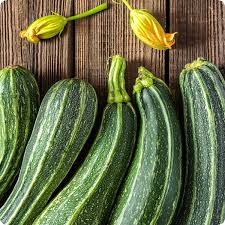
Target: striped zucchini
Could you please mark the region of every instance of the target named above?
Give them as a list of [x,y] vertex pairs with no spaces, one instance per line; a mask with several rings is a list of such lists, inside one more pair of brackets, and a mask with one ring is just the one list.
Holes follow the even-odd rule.
[[183,101],[185,130],[186,135],[187,163],[185,189],[181,209],[175,224],[190,225],[216,225],[220,224],[221,217],[223,217],[223,209],[225,186],[225,150],[224,152],[225,141],[225,82],[219,70],[211,63],[203,59],[199,59],[187,65],[180,75],[180,84]]
[[181,183],[181,134],[179,122],[175,110],[171,95],[168,88],[163,81],[157,78],[145,68],[141,67],[139,70],[139,76],[134,87],[134,92],[137,106],[140,116],[140,128],[137,146],[134,157],[123,185],[119,194],[111,216],[109,224],[114,225],[170,225],[174,216],[180,195]]
[[136,131],[136,116],[128,95],[125,89],[124,80],[125,63],[124,59],[118,56],[114,56],[109,74],[109,89],[108,104],[104,111],[100,129],[96,139],[87,157],[84,162],[76,173],[72,180],[56,197],[47,207],[38,218],[33,225],[96,225],[104,224],[108,218],[119,186],[124,176],[130,160],[135,141]]
[[12,66],[1,70],[0,73],[0,202],[6,198],[8,192],[11,188],[14,181],[19,172],[22,161],[22,157],[36,118],[39,106],[39,90],[35,79],[32,73],[25,69],[19,66]]
[[62,181],[72,166],[89,135],[93,126],[95,120],[97,107],[97,99],[95,91],[92,86],[85,82],[73,79],[68,79],[56,83],[47,93],[42,102],[31,137],[26,148],[21,170],[19,176],[18,180],[11,194],[6,202],[0,210],[0,221],[9,225],[30,225],[37,216],[43,209],[50,198],[52,194]]

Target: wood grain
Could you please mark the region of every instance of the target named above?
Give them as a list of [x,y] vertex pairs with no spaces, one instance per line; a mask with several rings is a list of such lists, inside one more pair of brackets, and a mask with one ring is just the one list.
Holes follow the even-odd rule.
[[61,79],[71,77],[77,77],[89,81],[97,90],[100,99],[101,105],[105,104],[107,89],[106,63],[109,57],[115,54],[121,54],[128,60],[127,79],[127,84],[130,94],[132,91],[132,87],[137,74],[137,67],[143,65],[149,68],[153,73],[169,82],[171,88],[179,104],[179,99],[178,76],[185,64],[192,61],[200,56],[209,59],[221,68],[225,66],[225,8],[219,0],[161,0],[157,1],[133,0],[129,0],[133,7],[138,8],[145,8],[155,15],[164,27],[169,24],[168,28],[172,32],[178,30],[177,43],[174,49],[166,53],[165,52],[153,50],[148,47],[143,45],[134,35],[131,30],[129,23],[129,10],[123,5],[117,5],[108,0],[110,4],[110,9],[104,12],[85,19],[70,23],[61,37],[45,41],[38,45],[34,45],[20,39],[18,35],[20,30],[27,27],[32,21],[39,17],[51,14],[51,10],[66,16],[81,12],[91,8],[103,2],[103,0],[80,0],[76,1],[70,0],[62,0],[58,1],[52,0],[47,1],[43,0],[8,0],[0,5],[0,66],[1,68],[11,64],[20,64],[32,70],[36,75],[43,95],[52,84]]
[[62,0],[58,1],[52,0],[47,1],[43,0],[36,0],[32,1],[26,0],[8,0],[0,5],[0,46],[1,44],[0,53],[0,67],[4,67],[11,64],[19,64],[24,66],[32,71],[36,74],[41,91],[43,95],[53,83],[61,79],[74,76],[73,48],[74,44],[73,31],[72,24],[69,24],[61,38],[56,38],[49,41],[45,41],[37,45],[31,44],[19,37],[19,32],[28,26],[31,22],[40,17],[51,14],[52,11],[57,12],[63,15],[68,16],[73,14],[73,0]]
[[218,0],[194,0],[190,1],[184,0],[171,0],[170,5],[171,29],[178,31],[177,42],[174,50],[170,51],[169,65],[170,65],[169,71],[170,77],[170,86],[177,100],[178,104],[180,103],[178,80],[178,76],[185,64],[189,63],[199,57],[203,57],[211,61],[221,68],[225,66],[225,6]]
[[[132,33],[129,22],[129,10],[123,5],[118,5],[110,3],[110,9],[105,12],[84,20],[76,22],[75,43],[76,43],[75,50],[75,73],[77,77],[87,80],[93,84],[97,90],[99,96],[102,103],[105,103],[106,97],[107,77],[106,75],[108,58],[113,55],[119,54],[125,57],[128,61],[127,80],[127,86],[131,94],[132,89],[137,73],[137,67],[142,65],[146,66],[159,76],[164,78],[164,52],[153,50],[143,45]],[[156,1],[130,0],[130,3],[137,8],[146,8],[159,17],[162,24],[165,24],[165,14],[166,16],[165,0]],[[75,5],[74,5],[76,13],[92,8],[103,1],[98,0],[94,1],[83,0],[81,1],[76,1]]]
[[28,44],[22,44],[21,38],[18,38],[18,34],[22,26],[26,26],[28,24],[29,16],[29,5],[27,0],[19,0],[18,2],[11,0],[7,0],[9,1],[3,2],[0,6],[0,67],[4,67],[8,65],[15,64],[20,64],[28,67],[29,62],[28,62],[31,57],[30,49]]
[[[74,31],[73,24],[69,23],[61,36],[47,41],[43,41],[40,45],[33,46],[34,50],[34,55],[33,59],[35,67],[33,68],[39,77],[39,82],[41,85],[41,89],[43,94],[47,91],[52,84],[59,80],[67,78],[74,77],[74,67],[73,56],[74,42],[73,35]],[[50,15],[52,11],[60,14],[64,16],[69,16],[74,14],[73,9],[73,0],[62,0],[58,1],[52,0],[48,1],[42,0],[43,1],[33,1],[34,12],[36,12],[35,17],[36,18],[47,15]]]

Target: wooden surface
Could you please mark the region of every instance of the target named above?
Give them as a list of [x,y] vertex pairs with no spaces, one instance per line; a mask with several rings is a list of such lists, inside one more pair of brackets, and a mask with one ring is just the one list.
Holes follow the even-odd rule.
[[130,3],[137,8],[146,8],[155,15],[167,31],[178,31],[177,42],[173,50],[165,52],[153,50],[139,42],[131,31],[129,23],[129,14],[127,9],[122,5],[118,5],[112,4],[109,10],[97,15],[79,21],[70,23],[66,30],[60,38],[56,38],[49,41],[45,41],[38,45],[34,45],[20,39],[19,35],[19,31],[28,26],[34,19],[51,14],[51,11],[57,12],[63,15],[68,16],[92,8],[105,0],[47,0],[8,0],[0,5],[0,68],[13,64],[20,64],[30,69],[37,77],[43,96],[50,86],[58,80],[70,77],[75,77],[87,80],[95,87],[100,98],[101,106],[105,104],[106,86],[107,79],[106,74],[106,63],[108,58],[115,54],[121,54],[128,60],[127,79],[127,84],[130,94],[137,72],[137,67],[143,65],[147,67],[169,84],[173,92],[179,108],[179,99],[178,76],[185,64],[190,62],[199,57],[204,57],[212,61],[221,68],[225,67],[225,8],[219,0],[130,0]]

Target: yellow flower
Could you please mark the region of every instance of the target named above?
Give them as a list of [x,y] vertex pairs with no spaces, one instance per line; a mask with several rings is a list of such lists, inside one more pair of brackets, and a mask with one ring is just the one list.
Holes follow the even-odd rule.
[[57,35],[60,35],[69,21],[75,20],[89,16],[104,10],[108,8],[108,3],[104,3],[90,10],[85,12],[78,15],[72,16],[67,18],[56,13],[53,13],[53,15],[46,16],[38,19],[31,24],[27,29],[20,32],[21,39],[22,38],[26,38],[29,42],[34,43],[39,43],[41,39],[49,39]]
[[54,14],[54,15],[47,16],[40,18],[32,23],[26,30],[21,31],[20,35],[22,39],[23,38],[27,38],[28,41],[32,43],[37,43],[42,39],[48,39],[53,37],[63,32],[64,29],[67,23],[67,19],[64,17],[58,14]]
[[155,17],[154,17],[146,10],[141,10],[133,9],[127,1],[128,0],[122,0],[123,3],[127,6],[130,11],[130,21],[132,29],[136,36],[142,41],[149,46],[155,49],[161,50],[165,50],[173,48],[172,47],[175,43],[175,34],[177,33],[165,33],[164,29],[162,27]]

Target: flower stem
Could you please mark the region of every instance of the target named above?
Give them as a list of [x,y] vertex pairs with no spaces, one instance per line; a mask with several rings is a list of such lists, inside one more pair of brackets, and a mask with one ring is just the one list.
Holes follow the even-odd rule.
[[122,1],[127,7],[131,12],[133,9],[130,4],[129,4],[127,0],[122,0]]
[[79,19],[90,16],[97,13],[107,9],[108,8],[108,4],[106,3],[104,3],[92,9],[80,14],[73,16],[67,18],[67,21],[71,21]]

